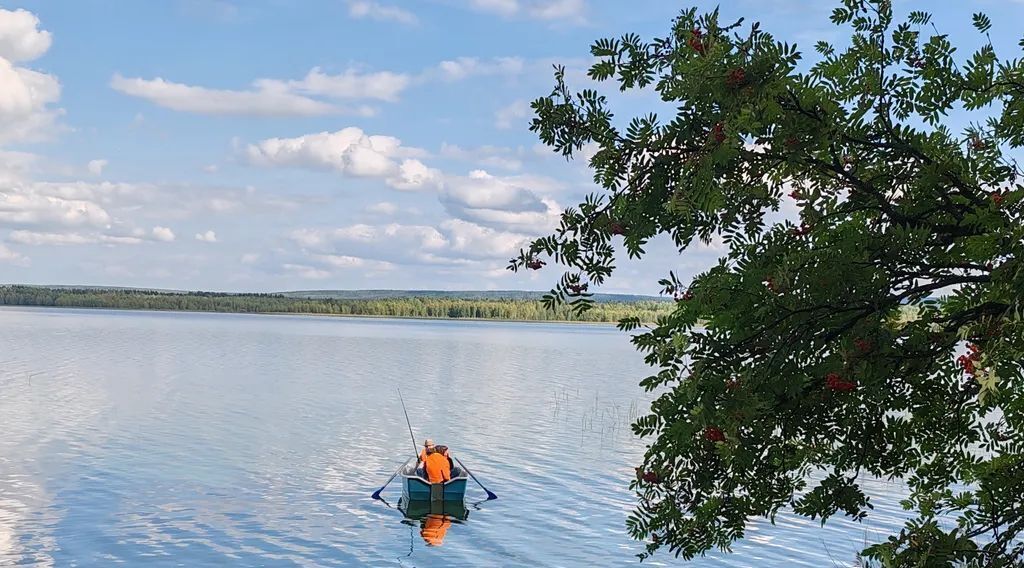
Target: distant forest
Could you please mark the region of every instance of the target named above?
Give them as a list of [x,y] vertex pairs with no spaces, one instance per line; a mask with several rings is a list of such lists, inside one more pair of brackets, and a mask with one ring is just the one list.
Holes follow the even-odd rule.
[[[546,292],[515,290],[488,290],[462,291],[440,290],[367,290],[327,290],[283,291],[280,295],[293,298],[318,299],[380,299],[403,298],[451,298],[469,300],[540,300]],[[589,298],[597,303],[610,302],[626,303],[649,302],[664,302],[668,301],[665,297],[627,294],[612,294],[596,293]]]
[[634,302],[601,302],[578,317],[564,307],[549,311],[538,300],[494,298],[471,299],[448,297],[397,297],[370,299],[311,298],[291,297],[280,294],[238,294],[207,292],[164,292],[130,289],[70,288],[16,286],[0,286],[0,305],[187,311],[241,313],[281,313],[424,318],[467,318],[504,320],[614,322],[626,317],[637,317],[646,322],[654,322],[659,316],[668,314],[674,306],[671,302],[649,300]]

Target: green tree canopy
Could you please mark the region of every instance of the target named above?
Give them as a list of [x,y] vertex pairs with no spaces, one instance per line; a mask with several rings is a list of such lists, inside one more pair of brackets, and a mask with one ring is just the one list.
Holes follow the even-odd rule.
[[[796,46],[779,42],[757,25],[721,23],[718,13],[682,12],[666,37],[648,41],[632,34],[593,43],[591,79],[614,82],[620,91],[652,90],[678,111],[672,116],[645,115],[620,123],[603,95],[594,90],[571,91],[560,68],[553,93],[534,102],[533,130],[556,151],[571,158],[589,144],[597,149],[589,163],[602,190],[564,213],[556,233],[538,240],[511,262],[510,269],[539,269],[548,259],[568,269],[546,301],[588,309],[587,289],[611,276],[619,240],[631,257],[643,257],[646,243],[667,234],[683,252],[697,240],[723,239],[729,250],[717,264],[686,283],[670,273],[660,284],[678,299],[675,310],[633,338],[657,372],[640,384],[661,394],[633,429],[651,442],[634,486],[640,498],[628,528],[652,553],[661,547],[688,558],[742,539],[748,520],[788,509],[823,522],[838,513],[862,520],[872,508],[858,481],[867,476],[907,480],[909,520],[902,531],[867,549],[864,554],[887,565],[1021,565],[1024,518],[1024,432],[1022,292],[1024,288],[1021,170],[1012,158],[1024,142],[1024,67],[1020,61],[999,59],[987,37],[989,18],[974,16],[982,48],[962,58],[922,11],[896,23],[889,0],[844,0],[831,18],[852,33],[841,49],[819,41],[814,65],[802,66]],[[960,133],[947,128],[946,119],[952,111],[978,119]],[[786,199],[799,208],[799,219],[777,220]],[[641,322],[626,318],[619,326],[634,331]]]

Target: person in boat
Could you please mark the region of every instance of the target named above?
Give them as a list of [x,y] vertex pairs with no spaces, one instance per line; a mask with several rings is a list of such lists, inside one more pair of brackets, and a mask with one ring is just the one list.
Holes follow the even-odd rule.
[[451,468],[449,460],[446,456],[447,446],[434,446],[427,454],[424,466],[427,479],[431,484],[442,483],[451,480]]
[[455,471],[455,467],[453,459],[449,454],[449,450],[447,446],[440,446],[443,448],[442,455],[447,459],[449,466],[449,471]]
[[417,467],[424,463],[429,452],[435,445],[432,439],[428,438],[424,440],[424,449],[420,453],[418,458]]

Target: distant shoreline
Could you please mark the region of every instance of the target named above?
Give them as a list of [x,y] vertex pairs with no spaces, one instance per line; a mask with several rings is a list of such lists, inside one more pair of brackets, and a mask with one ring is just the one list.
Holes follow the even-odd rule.
[[224,315],[312,317],[350,319],[431,321],[456,322],[460,321],[529,324],[566,324],[588,326],[616,326],[617,322],[607,321],[558,320],[481,318],[471,317],[444,317],[356,314],[339,314],[292,312],[258,312],[226,311],[148,308],[38,305],[18,304],[0,304],[0,310],[9,309],[26,308],[42,310],[72,310],[159,313],[208,314]]
[[306,315],[387,319],[493,321],[521,323],[578,323],[615,324],[625,318],[638,318],[644,322],[653,322],[674,310],[674,302],[644,300],[629,302],[604,301],[594,302],[587,311],[577,315],[570,306],[560,305],[548,310],[537,298],[440,297],[403,296],[380,298],[293,297],[280,294],[235,294],[204,292],[163,292],[133,289],[110,289],[9,285],[0,287],[0,306],[48,307],[201,313],[233,313],[279,315]]

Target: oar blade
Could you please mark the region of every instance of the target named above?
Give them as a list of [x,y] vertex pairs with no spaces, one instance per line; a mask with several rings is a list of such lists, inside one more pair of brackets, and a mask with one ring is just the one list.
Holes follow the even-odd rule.
[[483,485],[469,469],[455,456],[455,460],[466,472],[486,493],[488,497],[487,501],[497,499],[497,496]]
[[383,486],[372,494],[371,498],[375,500],[382,500],[380,496],[381,493],[402,470],[408,463],[412,458],[408,458],[392,475]]

